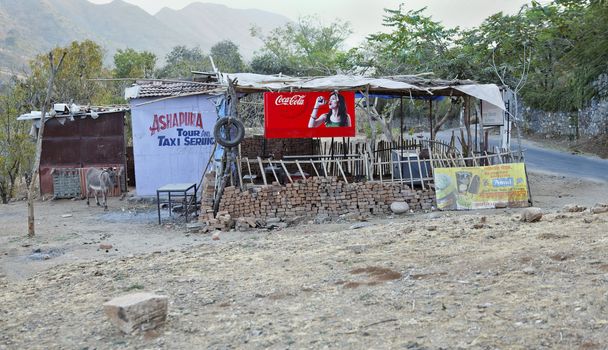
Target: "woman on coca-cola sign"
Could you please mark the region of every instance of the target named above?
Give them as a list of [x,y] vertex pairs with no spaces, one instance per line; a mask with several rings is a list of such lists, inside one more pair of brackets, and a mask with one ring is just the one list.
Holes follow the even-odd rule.
[[337,90],[331,93],[328,101],[329,111],[317,117],[319,107],[326,103],[325,99],[321,96],[318,97],[313,108],[309,122],[308,127],[311,128],[317,127],[323,124],[327,127],[351,127],[351,119],[347,112],[345,100],[343,96],[339,94]]

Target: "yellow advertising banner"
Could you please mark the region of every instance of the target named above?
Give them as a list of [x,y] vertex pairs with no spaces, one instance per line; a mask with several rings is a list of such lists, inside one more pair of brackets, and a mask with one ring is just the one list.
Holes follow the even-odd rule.
[[434,176],[437,205],[439,210],[461,210],[495,208],[497,204],[505,205],[509,207],[529,207],[529,197],[526,173],[524,163],[513,163],[489,166],[456,168],[434,168]]

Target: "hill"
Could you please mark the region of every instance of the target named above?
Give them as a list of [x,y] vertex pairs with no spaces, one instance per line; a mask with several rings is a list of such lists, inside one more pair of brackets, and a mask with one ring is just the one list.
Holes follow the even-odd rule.
[[161,60],[175,45],[200,46],[203,51],[208,51],[216,42],[227,39],[239,45],[242,55],[247,58],[252,56],[254,51],[262,46],[262,42],[249,34],[250,28],[254,25],[267,32],[288,22],[289,18],[269,12],[251,9],[245,10],[235,9],[222,5],[206,3],[194,3],[181,10],[163,9],[155,15],[151,15],[140,8],[120,0],[101,5],[93,4],[85,0],[0,0],[0,52],[0,71],[21,71],[29,59],[56,46],[64,46],[72,41],[90,39],[102,45],[107,51],[105,59],[109,64],[117,49],[133,48],[137,50],[147,50],[155,53]]

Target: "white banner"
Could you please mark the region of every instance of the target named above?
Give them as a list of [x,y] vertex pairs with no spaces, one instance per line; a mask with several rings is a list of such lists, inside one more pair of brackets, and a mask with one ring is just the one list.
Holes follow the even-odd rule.
[[502,126],[504,123],[504,116],[503,118],[504,112],[500,108],[489,103],[485,101],[482,101],[482,108],[483,126]]
[[214,145],[213,131],[217,118],[214,97],[206,96],[185,96],[137,106],[147,100],[137,99],[131,101],[132,107],[132,124],[136,185],[136,191],[139,196],[155,196],[158,188],[170,183],[194,183],[198,185]]

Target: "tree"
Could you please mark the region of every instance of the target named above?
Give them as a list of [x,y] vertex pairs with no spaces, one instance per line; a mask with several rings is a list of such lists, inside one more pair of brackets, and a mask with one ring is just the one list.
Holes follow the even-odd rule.
[[28,237],[35,237],[34,206],[33,200],[37,177],[39,172],[40,161],[42,150],[42,140],[44,133],[46,118],[46,110],[49,108],[54,85],[54,81],[59,72],[67,52],[62,53],[58,63],[55,62],[53,51],[48,54],[49,64],[49,75],[46,93],[44,101],[41,107],[41,113],[40,126],[38,130],[34,162],[33,162],[30,182],[28,188]]
[[458,28],[450,29],[446,28],[439,22],[433,21],[431,17],[423,14],[426,8],[404,12],[403,4],[397,10],[385,9],[386,13],[383,20],[383,25],[392,29],[390,33],[379,33],[368,36],[366,49],[373,52],[367,64],[375,67],[379,75],[412,74],[426,72],[433,72],[441,76],[449,75],[449,63],[446,59],[446,55],[453,44],[453,39],[459,32]]
[[155,66],[157,60],[156,55],[148,51],[139,52],[131,48],[124,49],[126,50],[119,49],[114,56],[114,62],[115,68],[114,73],[114,77],[119,78],[153,78]]
[[226,40],[216,43],[210,50],[210,54],[213,59],[216,66],[221,72],[229,73],[242,72],[245,70],[245,65],[237,45],[231,41]]
[[[75,41],[66,47],[53,49],[52,52],[55,57],[60,56],[65,52],[65,58],[62,69],[58,73],[54,81],[53,94],[50,101],[72,102],[78,104],[84,104],[95,103],[104,93],[103,86],[98,82],[90,79],[107,75],[103,68],[103,49],[93,41],[86,40],[82,42]],[[30,62],[31,74],[29,83],[37,95],[34,103],[38,106],[42,103],[41,99],[52,70],[48,58],[44,55],[40,55]]]
[[347,22],[337,21],[327,26],[322,26],[311,17],[303,17],[296,23],[289,23],[272,31],[268,36],[263,36],[252,29],[252,35],[258,37],[264,42],[264,47],[252,58],[251,68],[255,73],[270,74],[282,73],[287,75],[302,76],[330,75],[338,72],[345,61],[341,51],[345,40],[352,32]]
[[192,75],[191,71],[211,71],[212,69],[209,59],[205,56],[199,47],[189,48],[185,46],[175,46],[172,50],[166,57],[166,64],[158,71],[157,76],[160,78],[175,78],[179,79],[190,78]]
[[31,139],[28,133],[29,129],[29,123],[20,122],[16,120],[16,116],[26,111],[28,106],[24,102],[26,99],[25,92],[20,82],[17,77],[13,77],[7,82],[0,86],[0,199],[5,205],[14,195],[16,186],[22,170],[30,164],[33,157],[34,149]]

